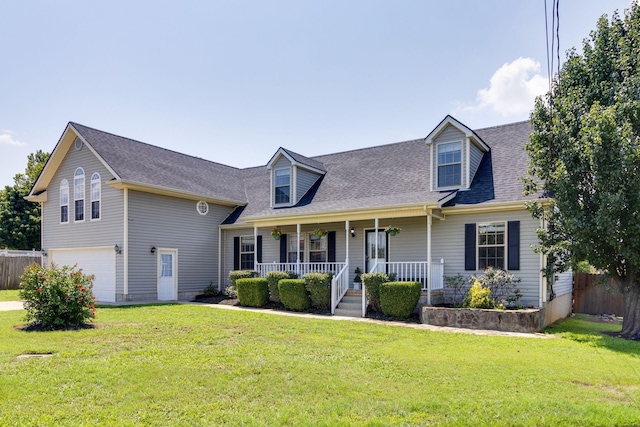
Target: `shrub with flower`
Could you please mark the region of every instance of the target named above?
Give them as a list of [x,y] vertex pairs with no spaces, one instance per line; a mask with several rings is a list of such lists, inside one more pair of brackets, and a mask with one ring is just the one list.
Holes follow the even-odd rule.
[[27,311],[26,320],[46,330],[63,329],[73,327],[80,327],[86,324],[88,320],[95,317],[95,299],[92,292],[93,275],[85,275],[75,267],[65,266],[59,267],[53,264],[51,268],[46,268],[34,263],[26,268],[21,278],[20,290],[19,294],[21,299],[25,300],[24,307]]

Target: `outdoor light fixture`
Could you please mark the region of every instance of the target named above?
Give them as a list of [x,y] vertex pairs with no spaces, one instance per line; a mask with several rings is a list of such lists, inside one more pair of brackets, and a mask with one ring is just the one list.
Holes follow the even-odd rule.
[[350,232],[351,235],[354,239],[356,236],[356,232],[354,228],[355,227],[351,227]]
[[156,249],[158,249],[154,246],[152,246],[150,251],[152,254],[156,253]]
[[117,243],[114,247],[114,249],[116,253],[117,254],[121,254],[122,252],[122,251],[118,244]]

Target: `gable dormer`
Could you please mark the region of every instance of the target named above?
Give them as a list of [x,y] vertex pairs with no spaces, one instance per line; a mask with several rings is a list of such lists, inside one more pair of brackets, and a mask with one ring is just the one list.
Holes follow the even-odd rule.
[[462,190],[469,189],[484,154],[491,150],[478,135],[469,128],[449,115],[424,139],[431,148],[431,191]]
[[322,163],[285,149],[280,147],[266,166],[270,171],[270,193],[271,207],[287,207],[296,205],[309,190],[326,172]]

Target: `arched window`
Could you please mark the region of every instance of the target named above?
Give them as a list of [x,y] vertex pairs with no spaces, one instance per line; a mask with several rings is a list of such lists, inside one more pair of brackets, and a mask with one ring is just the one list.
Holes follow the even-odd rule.
[[91,181],[91,220],[96,220],[101,218],[100,206],[101,202],[101,187],[100,174],[96,172],[92,174]]
[[67,179],[63,179],[60,184],[60,223],[69,223],[68,207],[69,209],[69,184]]
[[83,168],[77,168],[74,174],[74,199],[75,221],[84,221],[84,210],[85,188],[85,176]]

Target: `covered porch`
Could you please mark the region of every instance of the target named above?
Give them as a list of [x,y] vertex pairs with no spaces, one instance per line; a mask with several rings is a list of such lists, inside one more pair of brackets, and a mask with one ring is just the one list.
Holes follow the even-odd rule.
[[[333,277],[331,284],[331,313],[335,314],[336,310],[348,291],[356,289],[354,282],[356,267],[363,273],[383,272],[394,276],[397,281],[416,281],[421,283],[425,302],[431,306],[434,291],[441,295],[444,288],[445,258],[431,258],[431,230],[434,218],[443,219],[440,210],[423,208],[418,216],[411,216],[358,218],[322,223],[305,221],[289,224],[282,220],[277,224],[255,224],[253,231],[255,242],[267,232],[272,235],[272,239],[266,236],[262,238],[262,256],[254,258],[253,268],[262,278],[272,271],[292,272],[301,277],[310,272],[332,273]],[[362,286],[360,306],[362,317],[367,313],[366,289]],[[390,227],[400,228],[401,232],[397,234],[388,232]],[[354,292],[350,292],[352,300]]]

